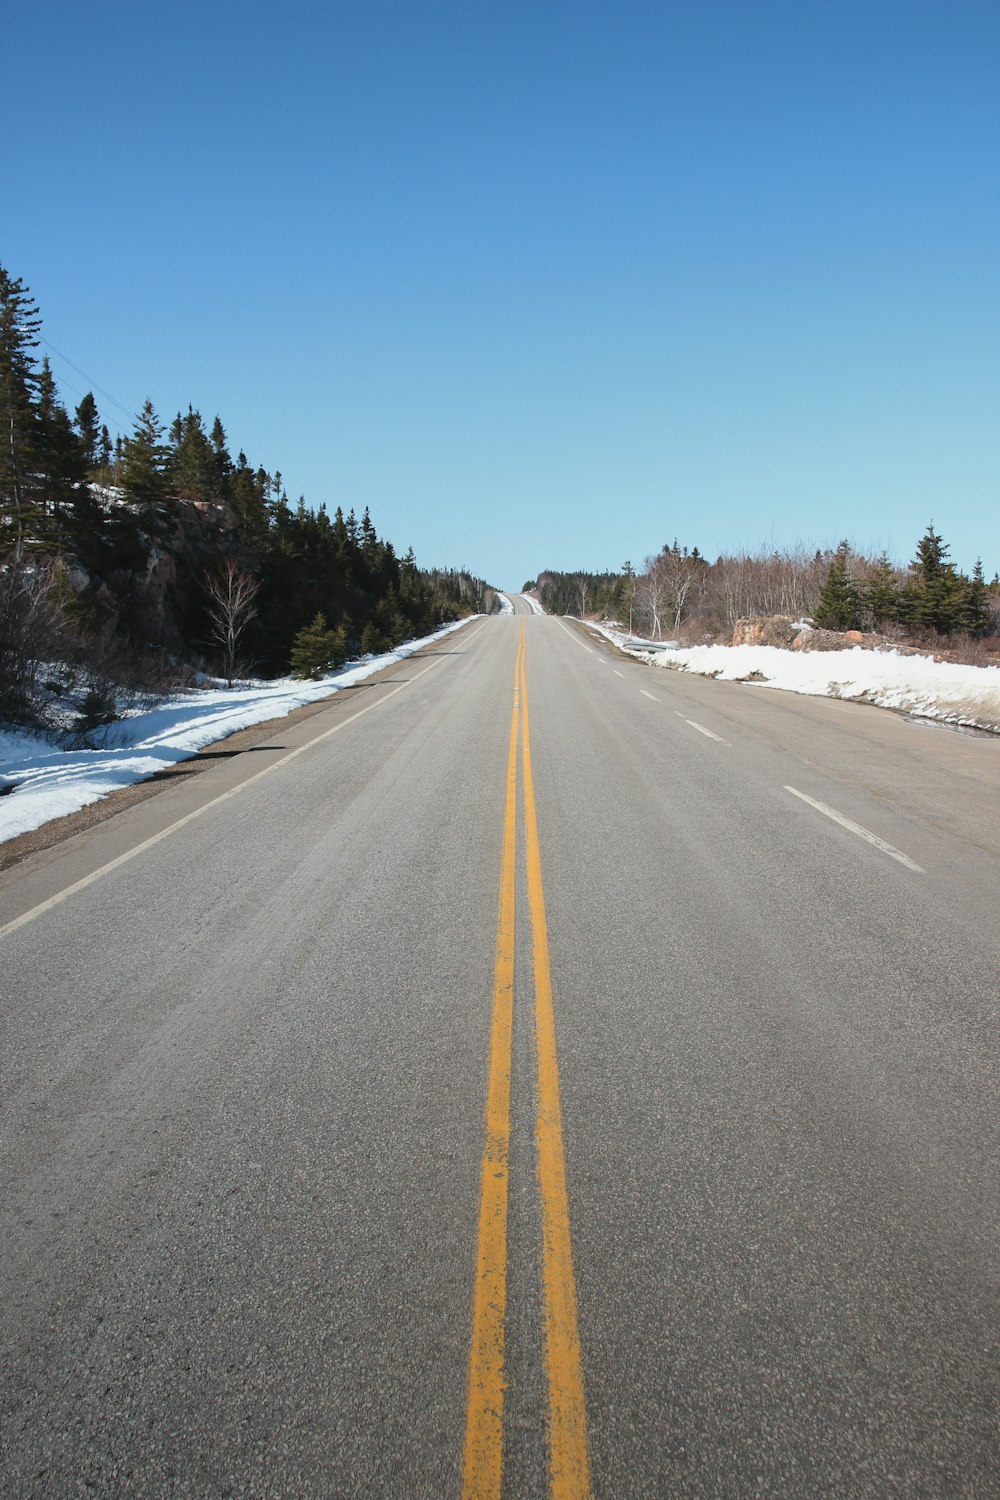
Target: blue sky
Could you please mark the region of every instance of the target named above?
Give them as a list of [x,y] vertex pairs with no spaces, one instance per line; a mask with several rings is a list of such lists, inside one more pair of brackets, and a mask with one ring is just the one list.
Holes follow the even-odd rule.
[[739,546],[833,545],[843,536],[907,560],[931,516],[961,567],[1000,568],[1000,6],[990,3],[634,2],[372,0],[275,6],[259,16],[246,4],[57,4],[17,8],[5,19],[5,145],[0,161],[0,263],[32,287],[68,404],[92,386],[108,425],[131,423],[97,386],[134,413],[149,395],[166,421],[189,403],[224,420],[233,450],[282,473],[292,500],[370,509],[379,532],[426,564],[462,565],[509,589],[546,567],[603,569],[641,560],[675,537],[710,556]]

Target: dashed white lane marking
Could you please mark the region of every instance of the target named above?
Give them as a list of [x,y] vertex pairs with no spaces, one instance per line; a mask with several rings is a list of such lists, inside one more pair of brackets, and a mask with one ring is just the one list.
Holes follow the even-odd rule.
[[685,718],[686,723],[707,737],[721,744],[727,745],[730,743],[709,729],[695,721]]
[[916,873],[927,873],[924,869],[895,847],[880,838],[869,830],[851,820],[834,809],[789,785],[785,785],[786,790],[821,813],[863,839]]
[[617,676],[622,677],[625,675],[617,669],[613,669],[615,675],[619,675]]
[[655,702],[661,702],[656,696],[644,689],[639,690],[642,695]]

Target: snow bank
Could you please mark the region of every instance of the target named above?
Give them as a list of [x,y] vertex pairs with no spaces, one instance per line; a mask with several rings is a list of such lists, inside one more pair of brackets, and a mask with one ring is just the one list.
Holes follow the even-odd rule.
[[0,791],[13,784],[14,790],[0,797],[0,842],[37,828],[49,820],[63,816],[195,755],[202,747],[252,725],[286,715],[298,707],[329,697],[408,657],[468,622],[463,620],[381,656],[367,658],[315,682],[290,679],[246,684],[231,690],[219,689],[171,695],[149,710],[135,714],[107,729],[103,748],[65,752],[36,737],[0,730]]
[[[1000,732],[1000,668],[968,666],[890,650],[868,650],[858,647],[837,651],[793,651],[762,645],[679,647],[671,645],[652,654],[631,652],[658,667],[677,669],[724,680],[748,682],[786,691],[862,701],[924,717]],[[623,638],[606,628],[601,632],[618,644]]]

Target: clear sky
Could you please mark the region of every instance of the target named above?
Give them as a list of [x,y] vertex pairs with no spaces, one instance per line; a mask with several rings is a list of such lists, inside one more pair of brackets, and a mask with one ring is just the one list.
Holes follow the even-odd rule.
[[108,425],[131,423],[97,386],[134,413],[148,395],[166,421],[189,403],[225,423],[233,452],[283,473],[291,500],[370,509],[378,531],[425,564],[462,565],[510,589],[542,569],[636,565],[675,537],[708,555],[745,545],[835,544],[843,536],[906,561],[932,516],[961,568],[1000,569],[1000,9],[995,0],[661,0],[328,0],[324,3],[55,3],[10,6],[4,24],[4,142],[0,156],[0,264],[32,287],[67,404],[92,387]]

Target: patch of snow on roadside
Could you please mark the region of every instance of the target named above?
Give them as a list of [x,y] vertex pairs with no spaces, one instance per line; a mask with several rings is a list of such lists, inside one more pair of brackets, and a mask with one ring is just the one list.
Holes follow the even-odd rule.
[[0,793],[13,784],[13,790],[0,797],[0,842],[37,828],[52,819],[71,813],[121,788],[146,779],[193,755],[206,745],[258,723],[283,716],[304,705],[327,698],[408,657],[468,623],[468,617],[419,640],[408,642],[391,652],[364,659],[317,681],[284,678],[276,681],[244,684],[237,688],[187,692],[166,697],[154,707],[108,727],[103,748],[63,752],[44,740],[18,732],[0,730]]
[[[1000,668],[971,666],[937,661],[929,657],[855,647],[838,651],[794,651],[762,645],[679,647],[671,645],[650,655],[635,650],[628,652],[661,668],[671,668],[730,681],[739,681],[796,693],[858,700],[940,721],[1000,731]],[[600,632],[624,649],[622,637],[606,627]]]

